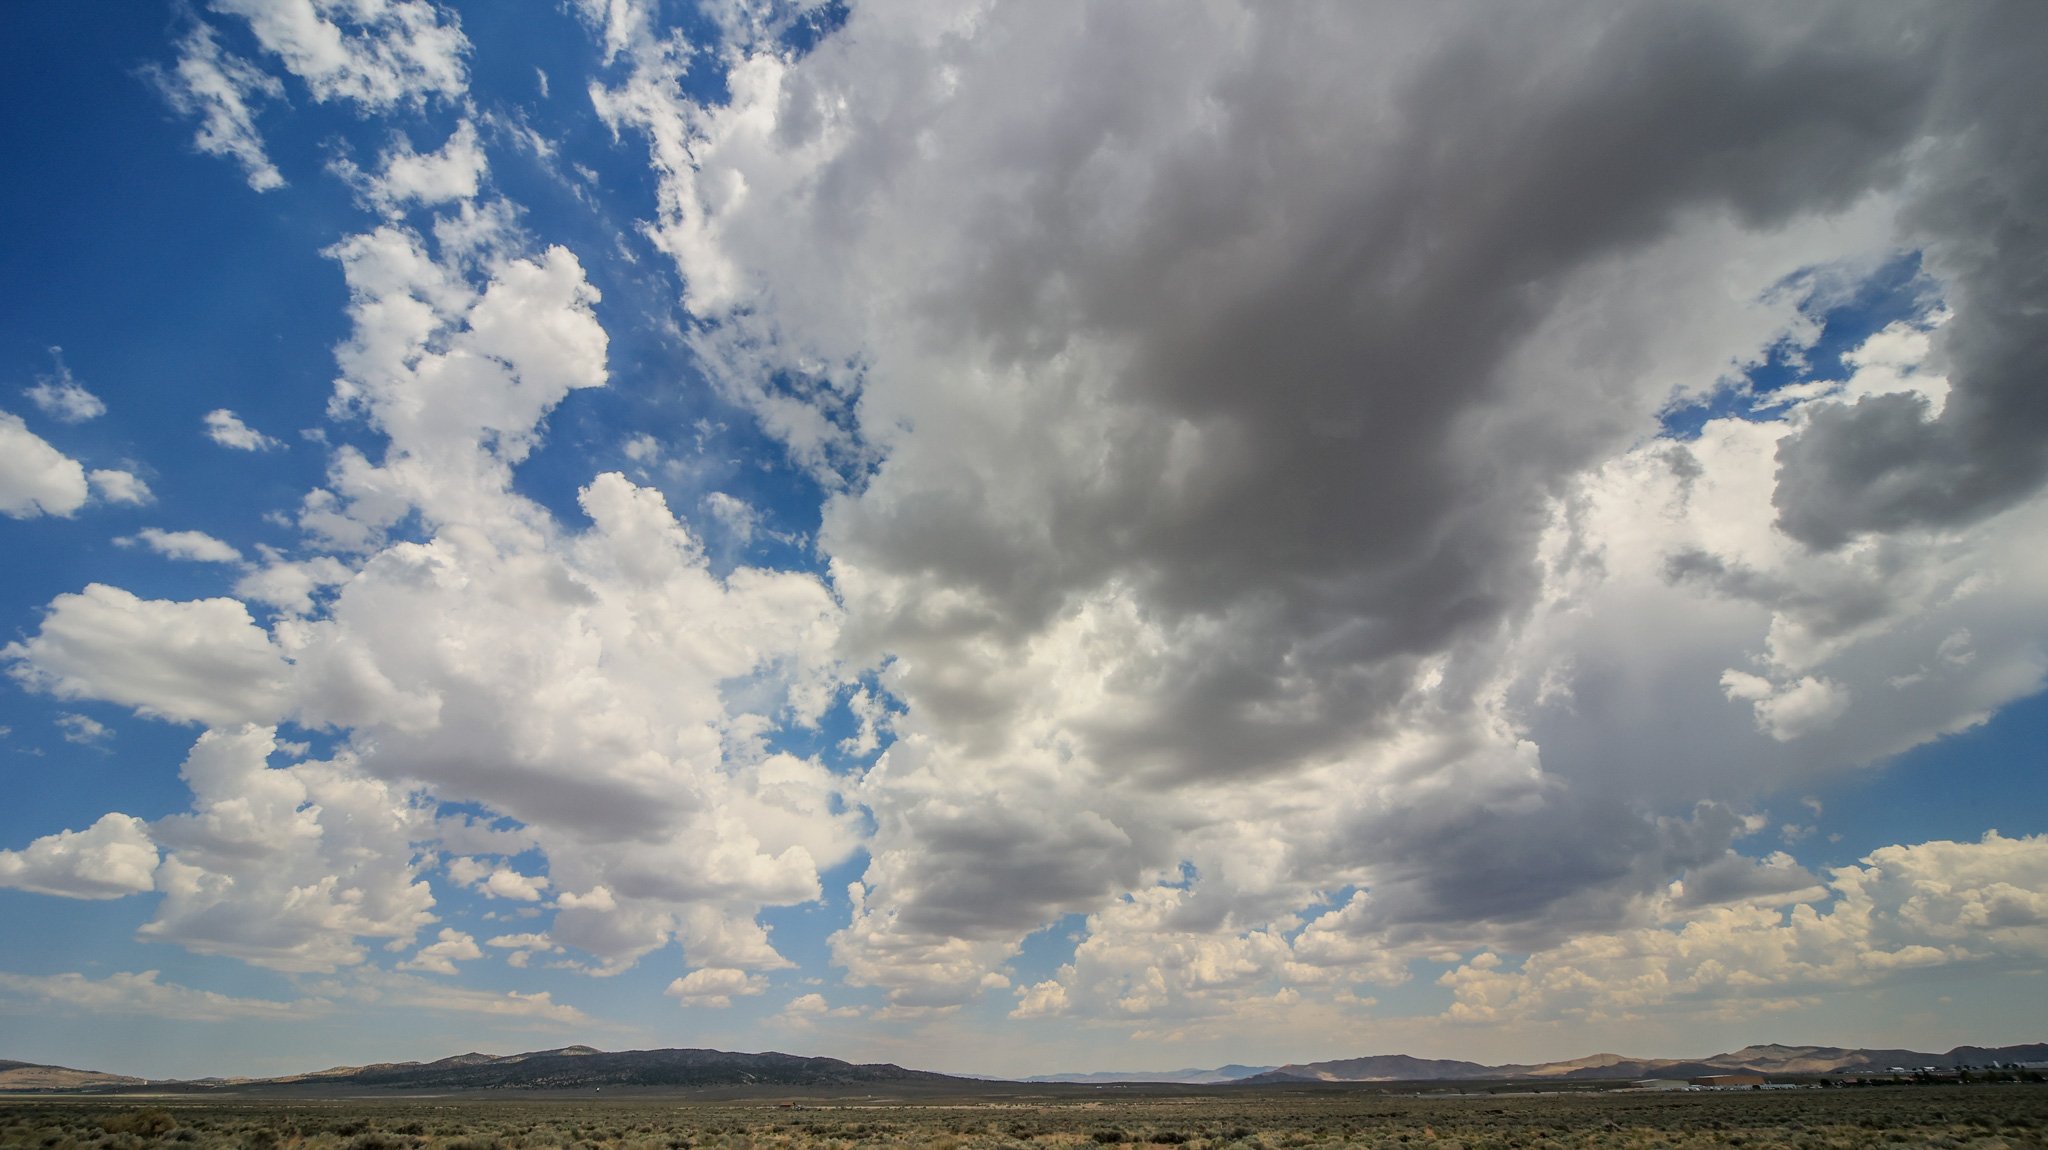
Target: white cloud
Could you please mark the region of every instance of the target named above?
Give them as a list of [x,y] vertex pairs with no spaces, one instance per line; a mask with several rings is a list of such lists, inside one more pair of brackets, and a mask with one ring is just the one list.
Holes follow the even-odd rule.
[[66,423],[81,423],[105,414],[106,404],[78,383],[61,359],[61,349],[52,348],[52,355],[57,358],[55,375],[39,376],[37,384],[24,390],[24,394],[46,415]]
[[742,544],[750,542],[757,526],[758,514],[754,508],[745,501],[722,492],[713,491],[704,497],[703,503],[712,518],[721,524],[734,540]]
[[213,10],[243,18],[264,49],[278,56],[290,72],[306,83],[316,101],[346,99],[371,112],[401,104],[417,104],[431,96],[459,97],[467,88],[464,57],[470,47],[455,16],[427,0],[210,0]]
[[95,698],[128,706],[176,721],[216,725],[275,720],[287,710],[289,665],[239,600],[224,598],[187,601],[144,600],[122,589],[90,583],[83,592],[56,596],[35,636],[0,649],[13,677],[26,686],[62,699]]
[[89,494],[84,467],[30,431],[18,416],[0,411],[0,513],[21,520],[41,515],[68,516],[84,504]]
[[398,965],[398,969],[453,975],[457,973],[456,962],[472,960],[482,957],[482,952],[471,935],[449,928],[442,928],[437,941],[421,948],[411,957]]
[[341,175],[356,186],[370,205],[388,216],[400,216],[410,205],[432,205],[471,199],[477,195],[479,183],[487,165],[474,125],[464,118],[440,150],[423,154],[415,152],[409,140],[401,135],[393,146],[379,155],[379,173],[373,177],[363,173],[345,161],[337,165]]
[[476,858],[457,857],[450,860],[448,868],[450,877],[459,884],[476,888],[488,897],[525,902],[538,902],[551,882],[545,875],[526,875],[507,867],[492,865]]
[[1010,1017],[1019,1019],[1057,1016],[1066,1012],[1068,1002],[1064,986],[1056,980],[1049,979],[1027,987],[1017,987],[1018,1004],[1010,1013]]
[[154,495],[146,482],[128,471],[113,469],[96,469],[87,473],[91,486],[101,498],[110,503],[140,506],[154,502]]
[[267,451],[285,448],[282,441],[250,428],[233,411],[223,408],[209,412],[204,418],[207,437],[218,445],[241,451]]
[[263,603],[291,613],[304,615],[314,610],[314,594],[348,581],[354,573],[347,565],[330,556],[318,556],[298,561],[292,561],[270,554],[268,564],[243,576],[235,585],[234,594],[245,600]]
[[511,951],[506,957],[507,965],[515,969],[526,969],[537,955],[561,953],[563,948],[556,945],[545,931],[494,936],[486,942],[487,946]]
[[87,716],[73,713],[59,714],[56,722],[65,741],[83,745],[92,745],[103,742],[112,736],[111,730],[101,723]]
[[1732,670],[1723,673],[1722,684],[1729,697],[1753,703],[1758,728],[1783,743],[1817,731],[1824,731],[1849,710],[1851,700],[1848,690],[1829,680],[1809,675],[1781,687],[1762,677]]
[[211,26],[199,21],[179,43],[179,60],[170,72],[155,71],[150,74],[171,105],[183,115],[200,117],[201,123],[194,141],[203,153],[235,159],[244,170],[249,186],[260,193],[285,186],[285,178],[269,158],[255,120],[255,104],[284,97],[283,86],[276,78],[221,47]]
[[[428,808],[408,791],[365,775],[351,755],[272,768],[267,760],[278,749],[272,728],[249,725],[203,732],[179,772],[193,793],[193,810],[156,821],[151,831],[166,851],[156,886],[165,894],[154,918],[138,932],[145,938],[176,943],[196,953],[222,955],[272,969],[303,972],[330,971],[364,962],[366,937],[404,946],[432,919],[433,894],[420,873],[411,843],[428,837],[433,823]],[[461,942],[443,938],[422,961],[466,956]]]
[[759,995],[766,990],[766,981],[741,969],[708,967],[694,970],[685,976],[673,980],[665,992],[669,996],[679,998],[684,1005],[718,1008],[730,1007],[732,997]]
[[797,996],[786,1004],[784,1008],[769,1020],[773,1023],[795,1029],[803,1030],[815,1027],[820,1020],[830,1018],[863,1018],[867,1013],[863,1008],[856,1006],[832,1007],[822,994],[813,992]]
[[232,996],[161,981],[158,970],[135,973],[117,972],[97,979],[75,972],[41,976],[31,976],[0,972],[0,992],[82,1010],[93,1015],[134,1016],[189,1022],[213,1022],[251,1020],[304,1020],[328,1014],[332,1004],[320,999],[282,1001]]
[[[567,527],[511,489],[513,469],[540,441],[548,413],[577,389],[604,385],[607,340],[579,261],[562,248],[522,257],[509,212],[477,214],[469,242],[436,258],[420,236],[394,225],[346,240],[333,250],[350,284],[353,334],[342,346],[334,412],[387,437],[381,456],[336,447],[326,487],[308,497],[301,518],[314,554],[294,560],[266,550],[237,592],[282,609],[266,628],[238,600],[149,601],[103,585],[54,600],[39,632],[5,650],[18,680],[59,697],[99,698],[210,726],[186,763],[195,810],[158,823],[166,897],[144,936],[287,971],[359,968],[370,942],[405,943],[432,917],[427,865],[438,832],[452,850],[507,855],[537,848],[546,859],[544,874],[458,854],[449,877],[528,906],[559,889],[550,942],[599,975],[621,971],[655,948],[679,942],[691,967],[751,971],[788,967],[755,917],[761,907],[817,898],[820,873],[857,849],[863,818],[825,765],[763,747],[776,724],[816,724],[838,694],[837,603],[817,576],[742,568],[714,576],[698,536],[656,492],[607,473],[580,494],[589,526]],[[285,719],[349,731],[351,750],[330,760],[269,768],[270,724]],[[429,817],[413,797],[419,788],[523,823],[516,833]],[[400,520],[419,524],[418,538],[391,542],[384,532]]]
[[242,562],[242,554],[230,545],[203,532],[195,531],[166,531],[156,528],[143,528],[133,536],[117,538],[116,543],[125,546],[141,544],[160,555],[175,560],[233,564]]
[[[1657,438],[1659,416],[1820,332],[1818,312],[1896,256],[1910,231],[1894,177],[1915,155],[1942,65],[1904,20],[1841,29],[1713,9],[1521,15],[1220,7],[1162,30],[1147,18],[862,8],[807,54],[732,46],[727,101],[697,104],[674,95],[689,55],[629,5],[590,13],[626,78],[592,93],[608,125],[642,133],[662,188],[652,239],[676,262],[709,377],[830,490],[819,538],[845,611],[841,650],[902,704],[889,746],[856,793],[877,824],[851,922],[833,941],[848,978],[915,1010],[972,999],[1029,932],[1070,913],[1090,916],[1070,997],[1139,1014],[1198,1014],[1281,993],[1280,978],[1399,980],[1408,960],[1494,944],[1525,950],[1632,920],[1682,874],[1765,886],[1799,877],[1721,861],[1745,830],[1742,803],[1968,725],[2041,683],[2036,504],[1941,548],[1907,538],[1819,557],[1777,531],[1775,451],[1839,391],[1786,400],[1777,422],[1713,421],[1693,445]],[[1926,404],[1949,383],[1909,364],[1914,342],[1895,331],[1851,361],[1863,388],[1907,387]],[[2012,640],[1959,666],[1935,651],[1959,627]],[[1731,707],[1719,676],[1733,666],[1769,687]],[[1839,104],[1806,96],[1819,68],[1830,70]],[[1300,915],[1322,923],[1291,948],[1279,942]],[[1318,908],[1346,885],[1364,893],[1337,912]],[[1305,114],[1332,106],[1376,108],[1369,118]],[[2025,122],[2011,94],[1985,114]],[[1885,685],[1925,661],[1924,685]],[[1188,894],[1158,895],[1186,869]]]
[[107,899],[155,889],[154,875],[160,858],[144,821],[118,813],[108,813],[85,831],[65,831],[36,839],[22,850],[0,850],[0,885],[72,898]]
[[1566,1018],[1587,1021],[1658,1008],[1698,1010],[1876,984],[1919,969],[1967,963],[1976,971],[2038,967],[2048,949],[2048,837],[2006,838],[1994,832],[1975,844],[1943,841],[1881,848],[1856,865],[1833,870],[1827,889],[1783,912],[1758,904],[1726,906],[1654,926],[1584,937],[1531,956],[1513,970],[1489,953],[1445,974],[1440,981],[1456,995],[1449,1019],[1493,1023],[1522,1018]]

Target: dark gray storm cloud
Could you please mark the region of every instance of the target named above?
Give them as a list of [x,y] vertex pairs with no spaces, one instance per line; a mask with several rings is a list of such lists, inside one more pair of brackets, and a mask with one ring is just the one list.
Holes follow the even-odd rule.
[[[1803,321],[1774,292],[1926,240],[1928,272],[1956,288],[1944,346],[1952,361],[2021,362],[2033,337],[2000,296],[2022,276],[1961,192],[2023,226],[2040,204],[2010,52],[1974,77],[1975,44],[2043,41],[2030,16],[1988,6],[1959,21],[1935,5],[1537,5],[1039,6],[951,17],[865,6],[805,55],[739,68],[731,106],[694,108],[659,233],[680,265],[714,373],[811,467],[843,462],[818,537],[848,612],[841,651],[880,665],[906,713],[861,798],[877,819],[858,944],[900,928],[929,956],[950,938],[1000,942],[1194,863],[1204,878],[1184,901],[1223,922],[1273,921],[1342,884],[1371,889],[1371,928],[1408,937],[1543,939],[1613,919],[1689,870],[1733,892],[1746,880],[1725,861],[1747,824],[1697,814],[1695,801],[1748,802],[1854,692],[1803,670],[1721,680],[1749,652],[1703,641],[1649,676],[1521,650],[1562,569],[1596,573],[1609,539],[1573,539],[1564,557],[1544,553],[1592,473],[1655,436],[1665,405],[1738,375]],[[1862,482],[1871,466],[1970,471],[1986,453],[1913,444],[2025,398],[2025,389],[1961,382],[1938,420],[1902,396],[1812,411],[1783,454],[1776,499],[1786,531],[1817,544],[1920,516],[1937,484]],[[1883,572],[1767,571],[1692,540],[1651,561],[1652,579],[1760,632],[1778,617],[1812,653],[1885,627],[1900,609]],[[1691,698],[1703,737],[1653,761],[1661,715],[1631,692]],[[1719,480],[1684,448],[1687,491]],[[1765,739],[1757,768],[1729,757]]]
[[[1126,185],[1089,183],[1083,162],[1160,126],[1137,74],[1098,76],[1078,93],[1051,92],[1040,117],[992,127],[1022,133],[1015,185],[918,317],[946,337],[1043,370],[1075,339],[1107,339],[1129,355],[1115,379],[1083,383],[1106,410],[1083,471],[1018,473],[1011,459],[956,460],[943,486],[887,464],[866,498],[835,505],[827,530],[835,555],[980,592],[996,634],[1025,636],[1105,579],[1133,580],[1158,619],[1222,621],[1173,653],[1146,710],[1088,727],[1103,756],[1189,777],[1280,769],[1391,717],[1419,661],[1496,627],[1533,593],[1532,548],[1560,483],[1635,429],[1652,396],[1621,410],[1597,403],[1597,376],[1540,397],[1507,363],[1580,268],[1655,241],[1692,213],[1730,212],[1754,229],[1841,207],[1897,179],[1934,82],[1934,33],[1890,14],[1804,9],[1798,15],[1684,4],[1610,12],[1574,6],[1497,14],[1438,43],[1386,94],[1354,68],[1341,47],[1370,37],[1375,17],[1361,9],[1297,8],[1256,13],[1207,82],[1181,94],[1205,108],[1201,124],[1158,150],[1134,204],[1108,201]],[[1106,39],[1154,32],[1110,18],[1089,30]],[[1200,464],[1179,467],[1174,445],[1191,440]],[[1026,524],[1005,511],[1019,501],[1039,512]],[[1068,162],[1044,163],[1054,131]],[[1001,140],[986,158],[1009,176]],[[1535,405],[1569,412],[1547,426]]]
[[1859,535],[1967,524],[2004,509],[2039,488],[2048,471],[2048,255],[2048,138],[2039,121],[2048,90],[2038,50],[2048,32],[2048,10],[2035,3],[1975,4],[1955,10],[1933,116],[1906,217],[1932,274],[1942,280],[1955,316],[1940,332],[1938,350],[1953,389],[1939,415],[1907,395],[1878,395],[1815,412],[1808,429],[1781,445],[1777,504],[1783,529],[1815,548],[1834,548]]

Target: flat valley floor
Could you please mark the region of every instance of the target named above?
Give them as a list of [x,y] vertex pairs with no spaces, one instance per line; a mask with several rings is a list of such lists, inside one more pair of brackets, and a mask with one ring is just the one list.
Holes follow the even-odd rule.
[[1163,1096],[1125,1087],[1035,1098],[1023,1094],[895,1101],[880,1097],[769,1097],[705,1102],[675,1093],[616,1097],[476,1096],[345,1099],[340,1098],[0,1098],[0,1148],[7,1150],[177,1150],[228,1146],[256,1150],[657,1150],[854,1150],[920,1146],[934,1150],[1095,1150],[1100,1147],[1180,1147],[1186,1150],[1301,1150],[1316,1147],[1378,1147],[1384,1150],[1574,1150],[1610,1147],[1823,1150],[1911,1147],[2017,1150],[2048,1147],[2048,1085],[1981,1085],[1678,1093],[1450,1094],[1409,1095],[1361,1089],[1239,1090]]

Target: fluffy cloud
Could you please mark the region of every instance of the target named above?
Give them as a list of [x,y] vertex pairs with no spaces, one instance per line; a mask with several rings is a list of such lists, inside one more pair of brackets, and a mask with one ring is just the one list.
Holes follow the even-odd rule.
[[141,544],[158,554],[170,559],[214,563],[239,563],[242,559],[241,552],[225,542],[199,531],[185,531],[171,532],[156,528],[144,528],[131,537],[117,538],[116,543],[127,546]]
[[203,419],[208,439],[219,445],[240,451],[269,451],[284,447],[282,441],[248,427],[234,412],[223,408],[209,412]]
[[1825,892],[1814,892],[1785,912],[1755,902],[1688,914],[1678,923],[1585,937],[1530,956],[1515,970],[1487,953],[1441,976],[1456,997],[1447,1015],[1453,1019],[1492,1023],[1514,1018],[1566,1018],[1594,1021],[1652,1008],[1704,1008],[1722,1000],[1756,1000],[1868,985],[1930,967],[1967,963],[1978,969],[2036,967],[2048,952],[2048,837],[2009,839],[1993,833],[1976,843],[1938,842],[1882,848],[1853,866],[1833,870]]
[[218,725],[279,719],[288,707],[287,676],[290,669],[281,652],[238,599],[217,598],[183,602],[143,599],[118,588],[90,583],[83,592],[56,596],[36,636],[0,649],[15,680],[60,698],[95,698],[117,703],[176,721]]
[[456,962],[472,960],[482,957],[482,952],[471,935],[449,928],[442,928],[437,941],[421,948],[410,958],[399,964],[398,969],[453,975],[457,973]]
[[2048,420],[2038,400],[2036,366],[2048,352],[2048,337],[2035,317],[2048,301],[2048,290],[2035,270],[2048,253],[2048,154],[2014,110],[2048,99],[2048,83],[2030,63],[2030,48],[2048,34],[2048,13],[2021,8],[1969,12],[1950,27],[1929,137],[1935,144],[1909,177],[1905,241],[1922,251],[1929,271],[1941,280],[1956,318],[1937,337],[1938,350],[1956,390],[1941,408],[1909,393],[1867,396],[1817,409],[1801,432],[1781,445],[1779,482],[1774,497],[1784,530],[1813,547],[1834,550],[1861,536],[1953,528],[1982,520],[2036,494],[2048,472]]
[[[352,322],[331,411],[385,437],[380,456],[337,448],[327,482],[302,505],[303,553],[266,552],[237,592],[281,609],[266,628],[237,600],[153,601],[98,584],[54,600],[38,633],[5,649],[17,680],[61,698],[95,698],[209,726],[186,765],[195,811],[160,822],[166,899],[144,935],[284,970],[324,970],[363,962],[367,940],[404,943],[431,920],[427,845],[446,828],[458,850],[541,851],[545,869],[458,858],[450,877],[519,903],[559,890],[550,938],[610,974],[677,940],[693,967],[738,971],[787,967],[754,917],[761,906],[817,899],[820,871],[847,858],[860,842],[862,817],[821,761],[768,749],[768,734],[781,724],[816,725],[838,695],[838,603],[816,575],[742,568],[714,575],[700,538],[657,493],[611,473],[592,478],[579,495],[586,524],[566,525],[512,490],[513,470],[540,442],[547,414],[575,390],[604,385],[607,338],[580,263],[561,247],[524,255],[508,212],[465,202],[460,242],[387,224],[332,249],[350,286]],[[280,719],[348,731],[346,749],[328,761],[266,768]],[[427,820],[419,795],[478,804],[524,825],[515,837]],[[437,970],[458,956],[432,942],[412,962]]]
[[[605,8],[600,33],[623,73],[593,95],[609,124],[642,133],[662,184],[653,238],[676,262],[711,379],[832,490],[819,536],[846,611],[839,648],[901,702],[891,745],[857,791],[877,823],[852,922],[833,945],[849,976],[912,1008],[972,998],[1028,932],[1067,913],[1090,915],[1072,986],[1139,1013],[1208,1009],[1289,978],[1399,980],[1407,959],[1490,945],[1536,948],[1637,918],[1683,873],[1766,889],[1802,877],[1730,852],[1760,794],[1967,726],[2038,685],[2033,481],[2015,453],[1997,530],[1841,549],[1798,508],[1855,505],[1794,490],[1849,466],[1810,461],[1852,408],[1912,428],[1986,383],[1915,367],[1786,397],[1710,425],[1693,445],[1658,435],[1660,416],[1819,336],[1819,315],[1904,250],[1925,249],[1932,293],[2032,274],[1944,203],[1957,173],[1995,168],[2032,187],[2027,85],[1974,78],[1957,45],[1999,32],[1988,17],[1953,44],[1918,10],[1770,17],[1690,4],[1620,12],[1586,5],[1502,19],[1498,10],[1215,9],[1163,22],[1145,7],[953,14],[867,6],[802,56],[748,43],[730,49],[726,104],[694,104],[673,94],[687,56],[629,4]],[[1951,297],[2023,347],[2028,331],[1986,290]],[[1935,162],[1917,143],[1932,129],[1969,139],[1969,165]],[[1961,631],[2002,638],[1963,663],[1935,651]],[[2043,199],[2012,193],[1993,206],[2016,224]],[[1317,921],[1291,951],[1277,940],[1308,911]],[[1959,310],[1932,342],[1963,341]]]
[[450,877],[460,884],[473,886],[490,897],[526,902],[538,902],[550,882],[546,876],[527,875],[506,867],[494,867],[475,858],[457,858],[450,861],[449,869]]
[[730,1006],[732,997],[758,995],[766,990],[765,980],[744,970],[729,968],[704,967],[672,981],[665,993],[681,1000],[684,1005],[723,1008]]
[[388,216],[401,215],[409,205],[432,205],[474,198],[487,165],[474,125],[465,118],[440,150],[422,154],[414,151],[410,141],[401,136],[394,146],[379,156],[379,173],[373,177],[344,162],[338,165],[341,176],[356,186],[368,204]]
[[[23,392],[44,414],[65,423],[77,423],[91,420],[105,413],[106,404],[76,381],[59,356],[52,376],[39,376],[37,384]],[[52,355],[58,357],[61,349],[52,348]]]
[[285,186],[283,175],[269,158],[255,120],[255,106],[267,99],[283,99],[283,84],[249,62],[220,47],[214,29],[200,21],[179,43],[179,58],[170,72],[158,70],[149,73],[176,111],[202,120],[194,142],[203,153],[234,159],[244,170],[249,186],[260,193]]
[[18,416],[0,411],[0,513],[19,520],[43,515],[68,516],[85,503],[89,493],[85,468],[28,429]]
[[158,851],[143,820],[111,812],[84,831],[65,831],[33,840],[24,850],[0,850],[0,885],[67,897],[95,899],[115,898],[155,889],[155,875],[159,862]]
[[464,58],[470,46],[454,16],[427,0],[211,0],[214,11],[241,17],[265,50],[278,56],[291,73],[304,81],[316,101],[347,100],[366,110],[380,110],[437,96],[460,96],[468,86]]
[[146,482],[128,471],[115,469],[94,469],[87,474],[92,488],[103,499],[110,503],[138,506],[146,505],[154,501],[154,495]]
[[[330,971],[365,961],[364,937],[406,944],[432,919],[433,898],[411,844],[431,833],[429,811],[405,791],[364,775],[351,755],[272,768],[267,761],[278,749],[272,728],[249,725],[203,732],[179,772],[193,794],[193,810],[156,821],[151,831],[166,851],[157,886],[165,896],[141,936],[284,971]],[[475,958],[475,946],[444,936],[414,958],[420,969],[441,969],[455,958]]]

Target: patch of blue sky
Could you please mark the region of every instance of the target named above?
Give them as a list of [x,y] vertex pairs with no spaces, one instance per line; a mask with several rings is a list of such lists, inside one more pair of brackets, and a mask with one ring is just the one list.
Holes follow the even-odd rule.
[[796,965],[795,978],[824,974],[830,967],[829,935],[850,921],[852,908],[849,886],[865,872],[870,858],[865,850],[858,850],[847,859],[820,872],[820,898],[811,901],[765,908],[757,920],[770,931],[771,940],[777,951]]
[[1351,884],[1346,884],[1330,891],[1319,893],[1311,902],[1293,912],[1298,921],[1292,929],[1282,932],[1282,936],[1291,944],[1318,918],[1348,904],[1361,888]]
[[796,17],[790,21],[779,40],[784,49],[796,55],[806,55],[824,38],[842,27],[851,12],[845,0],[827,0],[826,3],[802,6]]
[[1061,966],[1072,961],[1076,947],[1086,934],[1086,916],[1076,913],[1062,916],[1022,939],[1018,953],[1009,960],[1012,981],[1021,986],[1027,986],[1055,976]]
[[[1773,809],[1788,821],[1814,825],[1816,835],[1785,848],[1809,868],[1848,865],[1883,846],[1941,840],[1975,842],[1991,829],[2007,837],[2048,833],[2048,802],[2041,783],[2048,774],[2048,748],[2041,739],[2048,726],[2048,693],[2009,703],[1981,725],[1923,745],[1868,769],[1840,774],[1827,784],[1774,802]],[[1809,795],[1821,804],[1818,816],[1798,804]]]
[[1824,287],[1811,270],[1800,272],[1780,285],[1780,290],[1802,291],[1801,311],[1813,316],[1815,336],[1809,343],[1791,337],[1771,347],[1764,361],[1702,397],[1667,410],[1660,419],[1663,437],[1687,441],[1696,439],[1709,421],[1731,418],[1762,422],[1782,418],[1782,409],[1758,402],[1778,390],[1802,383],[1845,379],[1852,370],[1843,357],[1894,321],[1920,319],[1940,304],[1933,281],[1922,272],[1920,254],[1912,251],[1895,256],[1845,292]]

